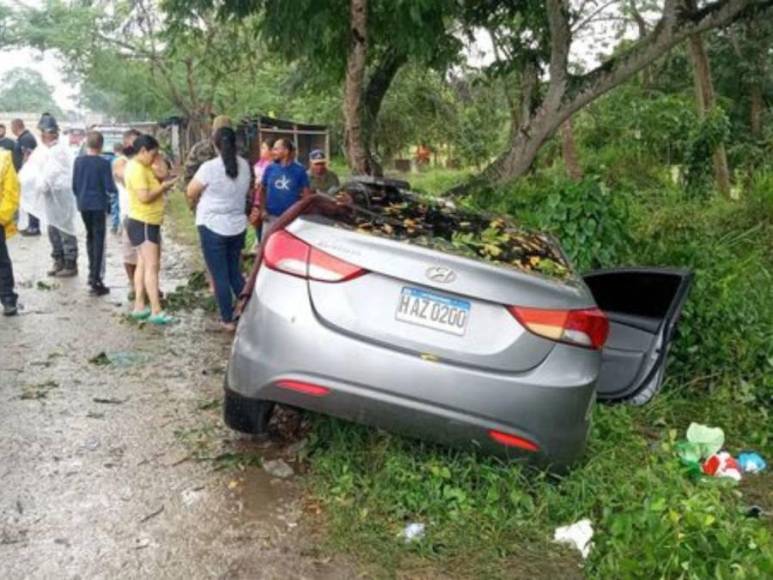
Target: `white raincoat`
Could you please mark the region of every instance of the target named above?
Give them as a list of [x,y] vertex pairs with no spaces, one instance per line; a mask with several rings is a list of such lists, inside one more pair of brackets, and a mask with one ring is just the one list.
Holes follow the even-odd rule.
[[21,186],[21,209],[29,214],[39,217],[44,224],[51,225],[70,235],[76,235],[76,220],[77,210],[75,197],[72,188],[72,180],[74,159],[68,146],[60,141],[50,146],[42,144],[35,148],[19,172],[19,179]]

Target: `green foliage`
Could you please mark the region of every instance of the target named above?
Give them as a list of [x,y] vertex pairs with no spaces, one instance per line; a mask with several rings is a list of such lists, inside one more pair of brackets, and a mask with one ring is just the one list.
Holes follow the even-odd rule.
[[62,114],[53,97],[54,90],[52,86],[46,82],[41,73],[31,69],[16,67],[3,76],[3,85],[0,91],[0,111],[15,112],[48,112],[58,117]]
[[730,131],[730,123],[728,117],[720,107],[715,107],[702,119],[692,127],[688,134],[688,144],[685,157],[685,184],[688,192],[705,192],[709,190],[708,181],[711,175],[712,159],[713,154],[717,147],[728,139]]
[[671,195],[657,198],[651,206],[639,209],[630,260],[637,264],[669,265],[687,267],[695,274],[695,280],[679,326],[680,339],[674,347],[672,373],[686,381],[721,375],[734,376],[736,380],[751,381],[759,390],[761,401],[766,379],[770,390],[773,385],[770,380],[773,361],[773,294],[770,290],[773,279],[773,258],[770,250],[773,246],[773,175],[769,172],[759,176],[747,193],[743,203],[713,200],[709,206],[702,200],[683,201]]
[[602,181],[594,177],[589,177],[578,183],[559,177],[551,179],[545,178],[534,183],[520,183],[515,186],[492,191],[481,191],[471,197],[471,202],[486,209],[512,214],[517,220],[527,225],[554,234],[577,270],[581,272],[617,264],[630,246],[628,196],[620,192],[613,193]]

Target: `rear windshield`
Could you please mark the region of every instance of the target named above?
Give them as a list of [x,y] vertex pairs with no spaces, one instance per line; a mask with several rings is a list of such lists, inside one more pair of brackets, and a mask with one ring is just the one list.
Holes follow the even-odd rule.
[[441,251],[477,259],[531,273],[537,273],[555,278],[566,279],[572,276],[571,268],[557,243],[547,235],[522,228],[508,219],[456,207],[454,203],[446,200],[426,197],[394,187],[380,187],[355,183],[345,185],[343,189],[354,199],[355,209],[351,214],[335,218],[337,225],[366,234],[406,241]]

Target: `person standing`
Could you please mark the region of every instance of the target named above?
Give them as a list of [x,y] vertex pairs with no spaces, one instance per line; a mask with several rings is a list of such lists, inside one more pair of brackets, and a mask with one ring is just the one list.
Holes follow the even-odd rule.
[[126,166],[135,153],[133,146],[135,140],[142,134],[133,128],[123,132],[121,154],[113,164],[113,171],[114,181],[118,189],[118,204],[121,227],[121,244],[124,267],[128,278],[130,290],[130,300],[134,300],[134,278],[137,261],[137,252],[129,239],[126,226],[129,212],[129,200],[124,179]]
[[212,131],[211,135],[194,144],[188,154],[184,165],[183,186],[186,188],[202,164],[218,156],[213,140],[214,133],[221,128],[233,128],[231,118],[225,115],[220,115],[214,118],[212,125]]
[[248,162],[236,154],[236,134],[231,128],[223,127],[215,132],[213,140],[219,156],[202,164],[187,187],[186,193],[190,206],[196,210],[196,223],[199,233],[202,250],[208,269],[212,277],[223,329],[232,333],[236,328],[233,312],[233,301],[241,292],[245,283],[240,266],[248,218],[245,213],[245,199],[250,190],[252,180]]
[[59,128],[55,119],[49,115],[42,118],[40,125],[42,146],[35,149],[25,163],[19,175],[22,188],[21,206],[27,213],[43,217],[47,225],[48,236],[52,248],[53,268],[47,273],[52,276],[65,277],[73,277],[77,275],[77,258],[78,252],[75,222],[77,211],[72,190],[73,157],[68,145],[59,140]]
[[280,138],[274,143],[273,154],[275,162],[269,165],[264,172],[261,182],[258,186],[256,198],[250,216],[250,223],[256,227],[260,226],[262,231],[261,239],[264,239],[272,223],[291,206],[302,198],[311,195],[308,176],[303,166],[294,159],[295,148],[293,142],[286,138]]
[[20,187],[14,166],[11,152],[4,150],[0,150],[0,300],[3,310],[3,315],[8,316],[16,315],[18,311],[17,301],[18,297],[14,290],[15,283],[12,264],[6,243],[16,232],[14,217],[18,208]]
[[89,131],[86,137],[86,154],[75,159],[73,174],[73,189],[87,234],[86,241],[89,266],[89,279],[90,293],[99,296],[109,293],[109,289],[104,284],[103,279],[107,216],[110,211],[112,197],[117,196],[117,189],[114,182],[110,162],[101,155],[104,142],[103,135],[96,131]]
[[310,154],[310,187],[313,192],[317,193],[328,193],[331,189],[339,187],[340,183],[337,174],[328,168],[327,159],[324,152],[319,149],[315,149]]
[[[19,173],[29,157],[37,146],[37,141],[30,131],[26,129],[25,125],[21,119],[17,118],[12,120],[11,125],[11,130],[16,138],[15,145],[13,151],[13,163],[17,174]],[[39,220],[37,216],[28,213],[28,221],[27,228],[19,233],[24,236],[41,236]]]
[[[134,277],[135,297],[134,308],[130,316],[137,320],[147,320],[154,324],[163,325],[172,322],[173,318],[162,311],[159,293],[159,279],[161,248],[161,226],[163,222],[165,203],[164,194],[173,187],[175,180],[159,182],[152,168],[159,153],[159,142],[150,135],[142,135],[133,142],[134,156],[126,165],[124,179],[129,201],[129,214],[127,222],[127,233],[133,247],[137,249],[138,259]],[[150,304],[150,308],[146,308],[146,296]]]
[[12,152],[15,146],[15,141],[7,137],[6,132],[6,126],[0,122],[0,150],[3,150]]

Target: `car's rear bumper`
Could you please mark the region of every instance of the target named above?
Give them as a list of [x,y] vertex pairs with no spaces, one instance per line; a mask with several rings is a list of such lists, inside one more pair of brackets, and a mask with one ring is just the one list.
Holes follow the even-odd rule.
[[[599,365],[598,353],[558,343],[537,367],[525,373],[501,373],[444,363],[419,354],[394,350],[340,333],[320,323],[310,303],[305,281],[266,270],[261,272],[255,292],[240,322],[228,370],[228,384],[233,391],[245,397],[271,400],[447,444],[474,447],[506,457],[530,458],[541,464],[563,467],[575,461],[583,452],[588,434],[590,409],[594,399]],[[515,435],[536,443],[540,450],[535,453],[495,443],[489,436],[490,429]],[[321,397],[279,387],[280,382],[289,380],[326,387],[330,392]],[[280,275],[282,292],[267,290]]]

